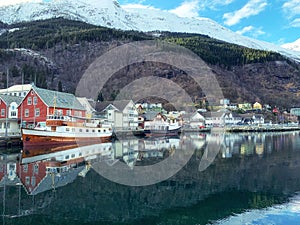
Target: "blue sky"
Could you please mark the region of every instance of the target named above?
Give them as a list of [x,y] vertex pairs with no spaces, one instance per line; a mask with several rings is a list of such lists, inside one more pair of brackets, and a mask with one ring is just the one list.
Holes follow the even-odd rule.
[[[179,16],[186,17],[207,17],[232,30],[246,36],[261,40],[267,41],[279,45],[286,43],[293,42],[300,38],[300,0],[117,0],[124,7],[128,6],[128,5],[136,7],[151,7],[173,12]],[[22,2],[37,1],[35,2],[46,1],[52,1],[50,0],[0,0],[0,5],[14,4]]]
[[300,38],[300,0],[185,0],[172,0],[168,1],[160,0],[119,0],[120,5],[134,4],[153,7],[174,12],[180,16],[189,17],[206,17],[214,20],[220,24],[230,29],[243,35],[270,42],[279,45],[286,43],[293,42],[299,38]]

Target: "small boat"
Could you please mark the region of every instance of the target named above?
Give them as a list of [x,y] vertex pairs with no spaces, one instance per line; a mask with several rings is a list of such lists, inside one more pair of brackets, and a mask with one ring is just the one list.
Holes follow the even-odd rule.
[[79,145],[83,145],[100,143],[109,141],[112,136],[112,129],[109,127],[102,127],[98,124],[95,123],[79,122],[68,116],[63,116],[49,115],[45,123],[39,123],[36,127],[32,129],[22,128],[22,135],[23,147],[30,146],[44,146],[69,145],[74,144]]
[[144,132],[146,136],[171,136],[178,135],[181,129],[181,126],[177,123],[170,123],[166,121],[146,121],[144,124]]

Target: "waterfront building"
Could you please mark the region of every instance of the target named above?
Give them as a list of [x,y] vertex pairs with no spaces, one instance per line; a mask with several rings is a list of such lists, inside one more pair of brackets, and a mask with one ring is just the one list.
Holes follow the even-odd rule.
[[290,112],[291,114],[299,117],[300,115],[300,108],[291,108]]
[[204,116],[206,125],[211,126],[219,126],[230,125],[234,125],[240,122],[242,118],[239,115],[239,114],[234,113],[227,109],[220,109],[220,110],[213,112],[208,112],[201,114]]
[[111,103],[109,102],[98,104],[98,110],[102,112],[105,123],[115,128],[116,129],[136,129],[139,125],[139,114],[137,109],[133,101],[131,100],[122,100],[118,101],[115,101]]
[[32,86],[32,84],[22,84],[24,85],[20,84],[22,85],[14,85],[6,89],[0,89],[0,94],[3,94],[13,96],[25,97],[27,93],[31,90]]
[[85,109],[86,111],[86,118],[93,118],[94,116],[96,111],[94,107],[93,106],[95,105],[95,101],[92,99],[88,99],[84,97],[77,97],[77,99]]
[[186,113],[182,115],[182,117],[184,125],[187,125],[191,127],[192,128],[198,128],[204,126],[205,126],[205,120],[204,116],[202,116],[199,112],[195,112],[193,113]]
[[86,110],[80,103],[76,97],[72,94],[50,90],[36,87],[34,84],[31,89],[23,99],[18,108],[18,114],[20,119],[22,116],[22,127],[34,127],[38,122],[42,122],[46,121],[47,116],[55,114],[62,116],[72,116],[74,119],[81,120],[85,119],[86,114]]
[[3,136],[6,134],[9,136],[18,135],[20,134],[19,124],[18,113],[18,106],[21,102],[22,101],[22,97],[8,95],[0,94],[0,135]]
[[253,109],[256,110],[262,110],[263,107],[261,106],[263,105],[257,102],[256,101],[253,105]]

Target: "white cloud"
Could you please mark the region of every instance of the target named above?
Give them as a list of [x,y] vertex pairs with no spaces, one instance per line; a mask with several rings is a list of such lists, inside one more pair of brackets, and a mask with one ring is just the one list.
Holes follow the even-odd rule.
[[229,26],[231,26],[239,23],[242,19],[250,17],[258,14],[263,11],[266,7],[268,5],[267,0],[250,0],[249,2],[240,9],[236,11],[224,14],[223,17],[223,19],[225,19],[224,23]]
[[199,11],[200,9],[199,4],[199,0],[195,0],[191,1],[186,1],[181,4],[181,5],[174,9],[168,11],[175,14],[180,17],[198,17],[199,15]]
[[292,27],[300,27],[300,18],[297,18],[293,20],[290,24]]
[[288,17],[292,17],[296,15],[300,15],[300,0],[288,0],[290,1],[286,1],[282,6],[282,8],[284,11],[288,16]]
[[256,28],[252,26],[247,26],[242,29],[238,31],[235,32],[241,35],[243,35],[249,33],[250,35],[251,36],[257,38],[257,37],[265,34],[265,33],[262,29],[261,27],[257,28]]
[[225,6],[230,4],[235,1],[237,0],[201,0],[200,4],[200,8],[203,9],[207,9],[218,10],[220,6]]
[[18,4],[22,3],[33,2],[42,2],[42,0],[0,0],[0,7],[5,6]]

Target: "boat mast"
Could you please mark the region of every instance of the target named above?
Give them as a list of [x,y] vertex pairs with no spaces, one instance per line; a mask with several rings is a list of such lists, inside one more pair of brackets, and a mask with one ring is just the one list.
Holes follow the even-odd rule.
[[[20,115],[21,119],[20,122],[21,126],[20,126],[22,129],[23,125],[23,104],[21,101],[21,117]],[[21,93],[21,97],[23,95],[23,91],[24,79],[24,72],[22,72],[22,82]],[[23,100],[24,98],[26,96],[23,96]]]

